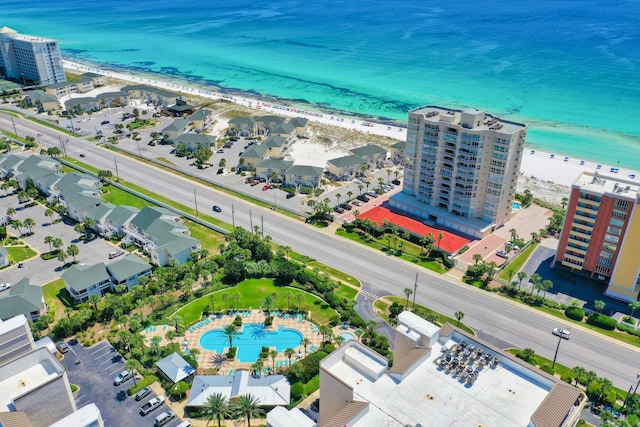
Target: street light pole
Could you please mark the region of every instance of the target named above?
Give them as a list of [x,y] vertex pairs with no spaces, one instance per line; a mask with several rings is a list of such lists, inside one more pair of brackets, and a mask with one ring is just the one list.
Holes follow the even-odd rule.
[[638,372],[636,376],[638,380],[638,382],[637,382],[634,390],[632,394],[631,391],[633,387],[633,384],[631,384],[627,393],[624,401],[620,411],[623,412],[624,409],[629,401],[629,398],[636,394],[637,390],[640,385],[640,372]]
[[418,280],[418,274],[416,271],[416,277],[414,287],[413,298],[412,309],[415,313],[415,301],[417,292]]
[[564,335],[564,330],[562,329],[560,329],[558,335],[558,343],[556,347],[555,353],[552,365],[552,370],[554,369],[558,353],[559,349],[560,343],[562,339],[569,340],[569,337]]

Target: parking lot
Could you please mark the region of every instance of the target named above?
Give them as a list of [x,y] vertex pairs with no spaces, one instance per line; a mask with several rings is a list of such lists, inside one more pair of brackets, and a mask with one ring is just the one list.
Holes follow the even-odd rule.
[[[140,407],[157,395],[153,392],[139,402],[135,401],[134,397],[127,396],[127,389],[135,384],[131,379],[118,386],[113,386],[113,380],[124,368],[124,360],[108,342],[101,342],[90,348],[85,348],[76,341],[69,341],[70,351],[65,354],[62,363],[65,367],[70,382],[77,385],[79,389],[76,394],[76,404],[78,408],[93,402],[99,407],[106,427],[154,426],[155,416],[170,409],[165,403],[144,417],[139,414]],[[174,427],[180,424],[181,420],[177,418],[165,426]]]
[[[62,273],[60,260],[54,259],[45,261],[39,255],[50,251],[49,245],[44,243],[44,237],[49,236],[61,238],[64,243],[64,250],[71,244],[76,244],[81,252],[75,257],[79,262],[90,264],[108,260],[108,253],[114,250],[115,246],[104,239],[96,239],[87,243],[79,240],[80,234],[75,231],[72,223],[58,222],[50,225],[51,219],[45,215],[46,208],[39,204],[25,209],[23,204],[19,204],[16,195],[0,196],[0,213],[5,213],[10,206],[16,208],[16,213],[13,218],[23,222],[27,218],[32,218],[37,225],[32,229],[33,235],[21,239],[32,248],[37,251],[38,255],[24,262],[24,268],[18,268],[16,264],[0,271],[0,282],[14,283],[24,277],[28,277],[33,285],[42,285],[58,278]],[[7,232],[17,234],[16,230],[8,225]],[[22,232],[28,232],[26,228],[22,226]],[[70,257],[65,261],[70,262],[74,259]],[[57,215],[52,219],[58,219]]]

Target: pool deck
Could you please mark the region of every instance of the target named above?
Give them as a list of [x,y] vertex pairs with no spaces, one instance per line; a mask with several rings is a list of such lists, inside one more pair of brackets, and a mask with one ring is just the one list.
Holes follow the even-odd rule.
[[[190,349],[198,349],[197,360],[199,364],[198,373],[210,372],[214,369],[213,357],[218,353],[214,350],[206,350],[200,346],[199,341],[204,334],[212,330],[220,329],[232,323],[236,315],[226,315],[214,319],[208,318],[209,322],[198,328],[188,327],[183,337],[177,337],[172,341],[180,343],[183,351]],[[318,327],[308,320],[301,320],[295,316],[278,315],[273,317],[273,324],[267,330],[277,331],[280,326],[297,330],[311,341],[307,348],[307,355],[321,347],[322,336],[318,331]],[[145,339],[145,344],[149,346],[151,338],[158,336],[162,338],[159,346],[166,346],[170,341],[164,336],[170,331],[174,330],[174,326],[164,325],[156,325],[141,332]],[[241,316],[244,324],[263,324],[267,316],[264,312],[257,310],[237,312]],[[228,374],[231,370],[244,369],[249,369],[254,362],[241,362],[237,360],[230,360],[223,369],[219,370],[219,374]],[[276,370],[280,367],[284,368],[289,359],[281,351],[275,360]],[[355,336],[353,328],[344,329],[341,325],[333,328],[334,336],[347,332]],[[305,357],[305,346],[301,345],[293,349],[303,357]],[[270,357],[263,360],[265,367],[271,367],[273,363]],[[295,356],[291,360],[293,364],[299,357]],[[225,352],[229,349],[225,348]]]

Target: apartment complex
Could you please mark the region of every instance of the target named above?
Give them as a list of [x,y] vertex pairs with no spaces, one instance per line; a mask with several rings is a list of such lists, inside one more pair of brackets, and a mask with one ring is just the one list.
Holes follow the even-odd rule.
[[608,175],[597,172],[593,173],[582,173],[572,186],[563,229],[556,256],[555,263],[576,271],[582,271],[593,277],[608,283],[605,294],[612,297],[627,301],[637,300],[640,289],[640,217],[640,185],[633,180],[619,177],[613,173]]
[[[441,328],[406,310],[399,315],[395,338],[393,367],[388,367],[388,360],[355,340],[349,341],[325,358],[320,365],[320,413],[317,425],[323,427],[351,426],[502,426],[557,427],[574,425],[588,399],[582,391],[471,335],[446,323]],[[287,425],[282,422],[301,415],[279,411],[268,414],[267,423],[271,426]]]
[[48,85],[66,81],[62,60],[57,40],[35,36],[20,34],[8,27],[1,27],[0,32],[0,74],[8,78],[38,84]]
[[474,237],[481,238],[503,224],[510,218],[528,125],[502,119],[478,110],[453,110],[435,106],[424,106],[409,112],[405,158],[404,190],[390,199],[391,206],[424,219],[428,222],[459,231]]

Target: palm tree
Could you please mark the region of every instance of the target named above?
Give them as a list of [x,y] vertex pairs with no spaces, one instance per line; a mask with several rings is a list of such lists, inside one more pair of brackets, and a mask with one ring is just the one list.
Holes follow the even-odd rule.
[[386,169],[387,177],[388,175],[387,184],[390,182],[390,178],[392,171],[391,169]]
[[22,220],[21,222],[19,219],[15,219],[11,221],[11,223],[12,227],[17,231],[20,236],[22,235],[21,228],[19,228],[23,226]]
[[207,427],[210,421],[218,419],[218,427],[221,427],[221,420],[225,419],[231,415],[231,408],[227,399],[222,393],[213,393],[207,400],[204,407],[202,409],[202,415],[207,421]]
[[24,226],[28,228],[30,235],[32,232],[32,228],[36,225],[35,221],[31,218],[26,218],[24,221]]
[[547,279],[542,282],[543,298],[543,300],[546,296],[546,291],[552,288],[553,286],[553,282],[550,280]]
[[482,255],[477,253],[472,256],[472,257],[475,263],[474,265],[477,265],[479,261],[483,260],[482,259]]
[[[356,329],[354,333],[358,337],[358,341],[360,341],[361,337],[364,333],[365,332],[361,329],[360,328]],[[305,350],[305,355],[306,353],[306,348]]]
[[232,341],[233,343],[233,339],[238,337],[239,335],[239,329],[237,325],[233,324],[230,324],[223,327],[220,333],[227,339],[229,340],[229,349],[233,348]]
[[353,193],[352,191],[347,191],[347,193],[346,193],[349,200],[351,200]]
[[291,359],[295,354],[295,350],[292,348],[288,348],[284,350],[285,357],[286,356],[288,359],[288,365],[291,366]]
[[567,197],[563,197],[561,201],[561,205],[563,210],[564,210],[568,203],[568,199]]
[[251,365],[251,369],[254,373],[255,375],[260,376],[263,368],[264,366],[264,362],[261,360],[259,359]]
[[536,286],[542,281],[542,277],[537,273],[535,273],[531,275],[530,280],[533,283],[534,287],[538,287]]
[[44,243],[47,244],[49,244],[50,249],[50,253],[53,250],[52,246],[53,240],[54,242],[54,237],[52,236],[46,236],[44,239]]
[[270,317],[271,315],[270,311],[275,301],[275,292],[271,294],[266,296],[263,301],[263,306],[266,308],[267,312],[267,317]]
[[601,311],[605,308],[606,304],[604,301],[600,300],[596,300],[595,302],[594,300],[594,307],[597,313],[601,313]]
[[572,368],[571,372],[575,377],[575,385],[576,387],[581,377],[586,374],[586,369],[580,366],[574,366],[576,367]]
[[52,223],[52,219],[55,214],[55,212],[51,209],[46,209],[45,212],[45,217],[46,215],[49,219],[49,222]]
[[600,387],[599,400],[601,401],[606,391],[613,385],[611,380],[607,378],[602,378],[598,381],[600,382]]
[[227,365],[228,361],[228,360],[227,356],[223,353],[219,353],[221,354],[215,354],[212,358],[212,362],[214,366],[215,369],[219,371],[222,368]]
[[259,407],[259,399],[254,397],[250,394],[245,395],[239,396],[235,402],[232,406],[232,408],[234,415],[237,419],[242,419],[246,418],[248,427],[250,427],[251,418],[264,417],[264,410]]
[[136,381],[136,375],[138,372],[137,365],[138,367],[138,361],[134,359],[130,359],[125,362],[124,367],[132,373],[134,375],[130,378],[133,378],[133,385],[134,387],[138,385],[138,381]]
[[305,358],[307,355],[307,346],[312,343],[311,342],[309,338],[306,337],[302,339],[301,344],[303,345],[305,353]]
[[336,193],[335,196],[338,201],[338,206],[340,203],[340,199],[342,196],[342,194],[340,193]]
[[460,322],[464,317],[464,312],[460,311],[456,311],[454,314],[455,319],[456,317],[457,322],[456,326],[459,326]]
[[275,359],[278,355],[278,352],[274,349],[273,349],[269,351],[269,356],[272,360],[272,369],[274,373],[275,371]]
[[14,217],[12,216],[16,214],[16,209],[12,207],[9,207],[6,212],[7,216],[11,219]]
[[408,300],[410,296],[413,292],[413,290],[409,288],[405,288],[404,291],[405,296],[406,294],[406,302],[405,307],[408,307]]
[[514,228],[513,228],[509,230],[509,232],[511,237],[511,241],[513,241],[517,240],[517,230]]
[[75,264],[76,260],[76,257],[79,253],[80,252],[78,246],[73,244],[71,244],[67,249],[67,254],[73,257],[73,261]]
[[527,278],[527,273],[523,271],[521,271],[517,273],[517,277],[519,282],[519,290],[522,284],[522,281]]
[[440,255],[440,246],[441,242],[444,238],[444,234],[441,232],[439,232],[437,238],[438,243],[437,248],[438,248],[438,252]]
[[359,191],[359,195],[363,194],[362,193],[362,191],[364,187],[362,184],[359,184],[358,187]]

